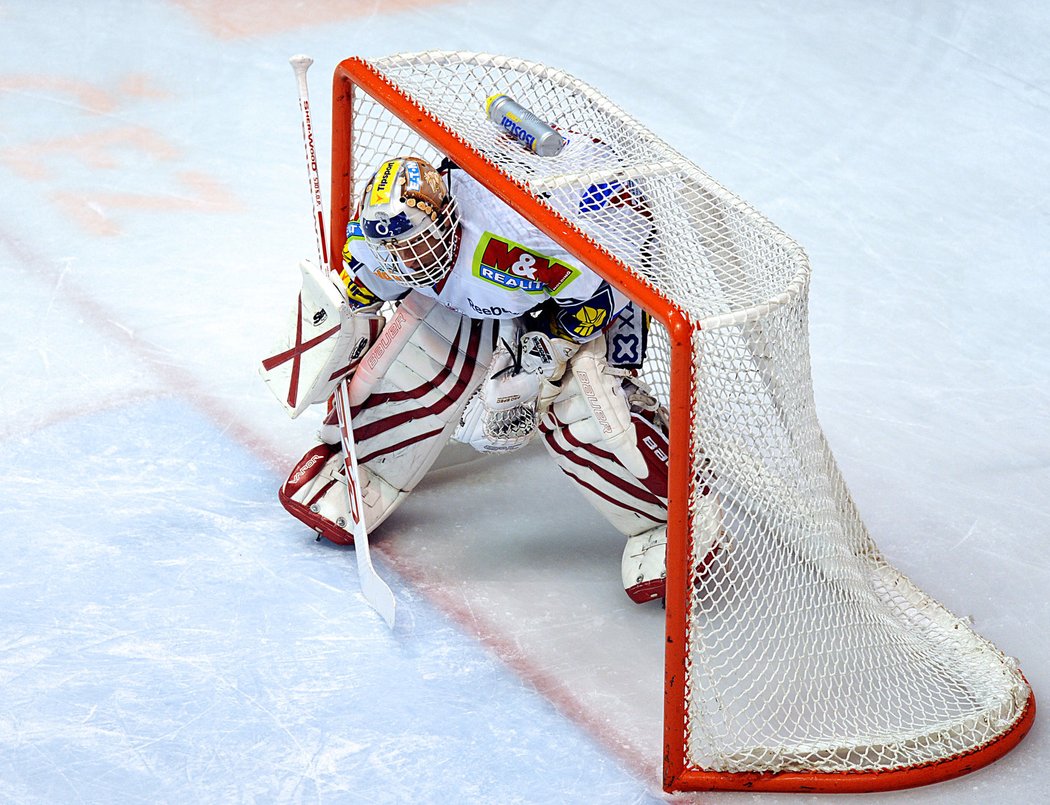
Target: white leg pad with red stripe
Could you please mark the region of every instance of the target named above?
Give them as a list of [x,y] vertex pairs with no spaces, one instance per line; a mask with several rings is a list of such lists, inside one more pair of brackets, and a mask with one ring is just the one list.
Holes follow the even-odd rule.
[[640,603],[664,597],[666,585],[666,524],[628,538],[623,554],[621,568],[624,589],[633,601]]
[[[587,500],[627,538],[643,537],[629,544],[623,559],[623,577],[628,594],[637,600],[632,588],[639,586],[649,598],[661,597],[665,573],[664,550],[667,514],[667,471],[668,449],[666,421],[653,397],[624,371],[607,366],[604,338],[585,344],[570,362],[570,372],[563,381],[562,390],[539,424],[548,450],[564,473],[574,481]],[[639,551],[631,548],[647,543],[644,561],[638,559]]]
[[[623,552],[621,568],[624,588],[630,598],[638,604],[665,596],[666,580],[666,551],[667,529],[665,524],[629,538]],[[698,499],[693,516],[693,537],[697,542],[697,554],[704,557],[693,570],[696,577],[702,576],[716,559],[725,543],[722,521],[723,512],[717,496],[705,485],[706,493]]]
[[[429,470],[459,422],[460,415],[471,394],[485,378],[499,332],[499,321],[469,319],[413,292],[401,303],[378,339],[360,363],[350,385],[351,416],[357,450],[366,525],[371,531],[390,515]],[[338,457],[325,452],[323,467],[314,471],[320,458],[304,470],[312,455],[308,452],[282,489],[281,500],[291,513],[334,542],[350,543],[353,537],[337,523],[340,517],[347,520],[345,479],[338,467]],[[327,522],[323,527],[316,522],[319,516]],[[324,451],[324,445],[312,449]]]

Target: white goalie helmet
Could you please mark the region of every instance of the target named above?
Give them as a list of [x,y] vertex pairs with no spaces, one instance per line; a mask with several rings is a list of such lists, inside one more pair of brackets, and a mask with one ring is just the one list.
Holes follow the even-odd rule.
[[433,286],[443,279],[452,267],[458,233],[458,215],[455,203],[441,174],[426,160],[408,156],[384,162],[369,181],[362,196],[359,219],[366,244],[380,264],[381,269],[396,283],[416,288]]

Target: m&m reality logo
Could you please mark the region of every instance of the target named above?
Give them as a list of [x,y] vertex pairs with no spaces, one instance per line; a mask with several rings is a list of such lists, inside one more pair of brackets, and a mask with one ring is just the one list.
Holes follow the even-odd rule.
[[482,238],[475,253],[473,272],[475,276],[509,290],[520,290],[530,293],[556,293],[569,284],[579,273],[578,269],[558,260],[528,249],[520,244],[486,233]]

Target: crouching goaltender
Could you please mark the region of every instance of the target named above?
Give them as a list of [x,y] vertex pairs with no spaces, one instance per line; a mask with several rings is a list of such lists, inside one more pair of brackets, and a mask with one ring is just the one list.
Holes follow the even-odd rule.
[[[284,356],[282,369],[302,374],[284,405],[295,415],[310,405],[328,402],[337,383],[347,377],[366,527],[371,531],[388,517],[418,484],[451,438],[483,452],[514,452],[538,436],[562,472],[626,540],[621,562],[623,586],[631,600],[641,603],[665,596],[668,444],[666,411],[636,376],[643,357],[646,317],[629,300],[464,172],[444,161],[441,168],[408,154],[383,163],[368,182],[348,227],[341,272],[326,274],[305,262],[302,305],[313,304],[316,314],[299,318],[288,342],[297,346],[296,362]],[[335,414],[330,405],[316,445],[305,454],[278,492],[281,502],[291,514],[334,543],[349,544],[347,483]],[[650,216],[629,182],[593,185],[572,201],[580,216],[601,215],[604,226],[621,221],[625,232],[651,231]],[[307,349],[337,326],[338,333],[317,350]]]

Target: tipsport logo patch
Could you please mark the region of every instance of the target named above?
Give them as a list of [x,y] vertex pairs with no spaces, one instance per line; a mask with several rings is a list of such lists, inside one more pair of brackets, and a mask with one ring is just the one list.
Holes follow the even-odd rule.
[[476,277],[508,290],[520,290],[534,294],[545,293],[554,295],[570,284],[579,274],[579,270],[563,262],[528,249],[522,245],[486,232],[475,251],[472,272]]
[[395,178],[401,165],[401,160],[392,160],[383,164],[377,174],[371,191],[370,206],[382,205],[390,202]]

